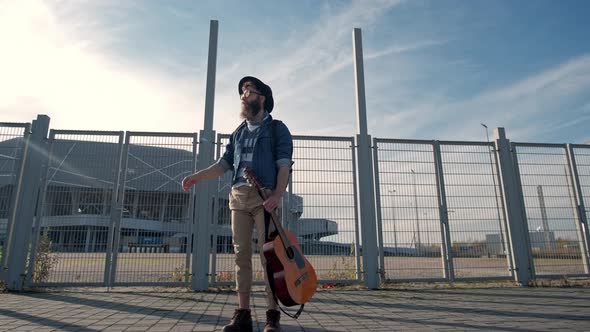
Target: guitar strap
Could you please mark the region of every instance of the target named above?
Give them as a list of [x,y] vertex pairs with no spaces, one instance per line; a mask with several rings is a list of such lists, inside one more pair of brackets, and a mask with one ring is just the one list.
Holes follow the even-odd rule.
[[[300,308],[295,314],[291,314],[286,311],[280,304],[277,298],[275,289],[274,280],[274,276],[272,275],[272,271],[268,262],[266,264],[267,281],[268,279],[269,286],[272,292],[273,298],[279,309],[286,315],[294,319],[298,318],[302,312],[305,304],[301,304]],[[269,234],[269,229],[271,221],[271,215],[264,209],[265,233],[265,242],[272,241],[279,233],[275,230]]]
[[274,238],[278,235],[278,231],[276,229],[269,234],[270,227],[271,223],[271,215],[265,209],[264,211],[265,231],[265,243],[274,240]]
[[[286,315],[294,319],[298,318],[302,312],[304,308],[304,304],[301,304],[300,308],[295,314],[291,314],[285,311],[278,300],[275,289],[274,280],[274,276],[272,275],[272,271],[268,262],[266,264],[267,281],[268,279],[269,286],[272,292],[273,298],[279,309]],[[269,234],[269,232],[271,221],[271,215],[264,209],[265,237],[265,242],[269,242],[274,240],[274,238],[278,235],[278,231],[276,229]],[[277,131],[276,127],[279,120],[273,120],[271,123],[271,147],[274,159],[277,159],[276,143]],[[236,133],[245,123],[245,120],[244,123],[236,129]],[[263,198],[265,196],[259,191],[259,195]]]

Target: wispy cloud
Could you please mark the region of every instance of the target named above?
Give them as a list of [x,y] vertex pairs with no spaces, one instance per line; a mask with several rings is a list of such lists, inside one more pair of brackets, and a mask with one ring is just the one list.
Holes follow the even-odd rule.
[[563,121],[553,126],[553,130],[560,130],[578,125],[586,122],[590,122],[590,103],[588,103],[578,109],[579,116],[569,120],[565,121]]
[[411,44],[405,45],[399,45],[391,46],[385,49],[377,51],[364,55],[364,60],[370,60],[390,55],[399,54],[418,50],[429,47],[441,45],[445,44],[447,42],[442,40],[438,41],[430,40],[432,41],[423,41]]
[[[377,135],[385,135],[386,131],[405,134],[406,138],[413,137],[424,138],[481,140],[483,136],[480,123],[484,122],[490,127],[506,127],[510,136],[518,140],[527,140],[539,136],[542,131],[552,131],[582,123],[586,117],[580,117],[564,122],[563,117],[576,115],[565,112],[577,99],[587,103],[586,93],[590,87],[590,55],[583,55],[506,85],[483,91],[471,97],[453,100],[443,96],[425,94],[421,100],[413,102],[409,107],[397,110],[404,116],[394,116],[384,111],[384,118],[399,119],[412,119],[399,127],[387,128],[387,122],[376,123]],[[562,122],[561,127],[554,125]]]
[[[264,64],[259,66],[247,65],[257,62],[247,58],[238,58],[229,69],[220,71],[224,77],[240,76],[233,72],[248,70],[256,73],[270,84],[276,92],[275,103],[280,110],[278,116],[289,121],[293,128],[300,128],[311,134],[354,134],[354,106],[352,32],[353,27],[370,27],[384,17],[387,13],[403,3],[403,1],[353,1],[348,7],[334,9],[329,7],[325,8],[319,19],[308,28],[301,31],[289,40],[276,42],[281,52],[270,53],[270,57],[264,57]],[[382,50],[368,48],[365,44],[366,61],[394,55],[444,43],[443,41],[424,41],[405,45],[394,45]],[[222,104],[224,110],[236,103],[233,88],[228,96],[218,96],[218,105]],[[344,84],[335,76],[349,69],[347,80]],[[334,116],[334,112],[338,113],[346,106],[349,110],[346,117]],[[329,108],[332,114],[325,112]],[[313,124],[308,122],[313,118]]]
[[[530,98],[536,97],[548,100],[553,96],[566,96],[578,93],[585,90],[590,81],[590,55],[584,55],[563,63],[532,76],[524,79],[505,87],[479,95],[476,99],[477,102],[521,102]],[[540,104],[538,108],[525,108],[524,111],[531,112],[542,111],[543,107]]]

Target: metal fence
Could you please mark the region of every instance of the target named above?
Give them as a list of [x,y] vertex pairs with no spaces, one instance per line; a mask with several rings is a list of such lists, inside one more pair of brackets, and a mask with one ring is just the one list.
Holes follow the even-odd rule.
[[424,279],[442,279],[446,271],[442,260],[444,247],[439,216],[436,169],[433,144],[420,141],[402,141],[375,138],[373,142],[377,196],[377,205],[378,229],[382,236],[380,247],[381,266],[385,278],[389,280]]
[[508,257],[501,192],[499,185],[497,167],[491,144],[478,142],[443,142],[383,139],[375,138],[374,143],[375,176],[377,185],[377,214],[381,237],[380,246],[382,271],[386,280],[439,280],[508,278],[512,276]]
[[123,144],[123,132],[103,132],[51,130],[49,138],[47,161],[41,182],[42,193],[38,205],[38,221],[35,226],[27,281],[32,285],[106,285],[109,280],[113,228],[117,213],[116,207],[118,180],[120,169],[121,151]]
[[507,241],[503,201],[498,174],[498,168],[492,144],[487,143],[441,142],[442,163],[447,205],[451,244],[451,250],[450,255],[453,260],[453,275],[455,279],[488,279],[513,277]]
[[293,171],[289,188],[291,200],[288,206],[290,213],[287,228],[300,235],[300,244],[304,253],[316,271],[320,282],[348,282],[359,280],[362,268],[360,257],[360,232],[358,218],[355,145],[353,137],[328,137],[294,136]]
[[[359,280],[361,264],[359,250],[359,232],[356,201],[356,165],[353,137],[327,137],[293,136],[293,170],[290,182],[279,211],[282,224],[285,229],[298,235],[299,244],[322,282],[338,282],[345,283]],[[227,205],[229,192],[231,188],[231,174],[227,173],[219,179],[214,201],[215,205],[212,232],[214,247],[212,259],[213,283],[218,285],[235,283],[233,250],[231,243],[230,213]],[[260,253],[255,250],[253,257],[254,282],[262,283],[264,279],[263,271],[259,258]],[[229,135],[219,134],[218,141],[217,158],[221,157],[229,140]],[[255,231],[252,239],[254,247],[257,236]]]
[[[210,285],[234,284],[234,263],[228,199],[232,181],[228,172],[208,188],[216,188],[209,198],[196,196],[196,191],[181,192],[180,181],[196,169],[198,140],[195,133],[110,132],[51,130],[46,145],[37,137],[33,148],[35,167],[26,162],[26,141],[36,125],[1,123],[0,132],[0,240],[8,227],[8,238],[28,240],[26,236],[14,237],[10,230],[16,224],[20,232],[26,232],[26,218],[31,218],[32,234],[25,282],[29,286],[116,285],[188,285],[196,269],[210,276]],[[584,202],[590,201],[590,146],[580,145],[513,143],[502,151],[495,149],[510,141],[502,137],[493,142],[454,142],[374,138],[373,159],[358,161],[372,164],[376,195],[375,202],[379,272],[383,281],[469,280],[518,279],[517,271],[528,266],[531,278],[562,276],[589,276],[588,235],[587,222],[590,212]],[[357,187],[357,141],[352,137],[294,136],[293,174],[279,211],[284,228],[297,234],[300,246],[323,283],[361,282],[364,274],[362,233],[363,223],[359,216],[359,191]],[[196,202],[204,199],[210,201],[211,220],[205,220],[210,242],[210,266],[191,266],[196,250]],[[263,272],[256,250],[253,254],[254,280],[262,284]],[[217,159],[224,152],[229,136],[221,133],[217,138]],[[27,186],[19,184],[22,173],[41,174],[39,180],[27,178]],[[4,243],[4,248],[19,248],[19,243]],[[11,266],[2,255],[3,272]],[[506,173],[512,174],[516,182],[507,181]],[[516,224],[525,226],[522,232],[515,228]],[[28,192],[19,197],[19,187]]]
[[192,220],[194,205],[193,195],[181,191],[181,182],[184,177],[194,172],[196,161],[197,134],[191,133],[153,133],[127,132],[123,156],[121,196],[119,200],[122,204],[120,216],[117,220],[113,255],[114,285],[163,284],[187,284],[190,269]]
[[196,158],[196,134],[127,132],[124,139],[123,132],[66,131],[51,130],[49,141],[48,165],[42,182],[43,194],[39,203],[39,219],[34,234],[31,260],[28,280],[31,285],[134,285],[157,284],[187,284],[190,266],[191,233],[193,202],[191,195],[180,191],[180,180],[194,171]]
[[15,195],[15,190],[21,166],[21,161],[23,156],[25,143],[30,131],[30,123],[0,123],[0,249],[0,257],[2,269],[6,268],[5,263],[6,254],[4,247],[10,229],[8,223],[9,216],[13,211]]
[[[525,208],[531,249],[534,265],[534,272],[536,276],[588,275],[587,257],[583,235],[583,231],[578,218],[578,207],[575,189],[575,182],[579,180],[572,176],[571,167],[566,145],[560,144],[547,144],[513,143],[514,149],[517,162]],[[588,170],[578,169],[578,173],[584,174]],[[581,153],[585,149],[577,149]]]

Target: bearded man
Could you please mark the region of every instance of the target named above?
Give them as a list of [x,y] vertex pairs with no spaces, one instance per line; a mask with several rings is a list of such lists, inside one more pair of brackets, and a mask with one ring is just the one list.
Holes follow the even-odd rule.
[[[277,303],[272,293],[266,271],[266,263],[262,248],[268,237],[270,216],[268,212],[275,210],[279,205],[287,185],[292,164],[293,142],[289,129],[283,122],[273,119],[270,114],[275,106],[271,88],[256,77],[246,76],[239,81],[238,87],[241,103],[240,115],[244,120],[231,136],[224,154],[217,162],[205,169],[184,178],[182,182],[183,191],[188,191],[190,187],[202,181],[220,176],[227,171],[233,171],[232,187],[229,197],[229,207],[231,211],[231,221],[236,270],[236,288],[238,300],[238,306],[229,324],[223,327],[223,331],[252,331],[252,321],[250,307],[250,298],[252,283],[252,241],[253,227],[257,229],[260,258],[265,271],[266,292],[267,306],[265,332],[280,331],[280,314]],[[251,168],[263,186],[273,191],[264,201],[255,188],[246,181],[244,174],[245,168]]]

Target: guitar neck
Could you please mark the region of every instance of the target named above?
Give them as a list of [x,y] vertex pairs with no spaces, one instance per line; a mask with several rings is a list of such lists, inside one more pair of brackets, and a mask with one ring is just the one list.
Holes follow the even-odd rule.
[[[277,214],[277,210],[275,209],[269,213],[274,224],[286,248],[290,247],[291,245],[282,226],[280,222]],[[260,192],[263,199],[267,200],[269,196],[264,188],[261,188],[258,184],[254,184],[259,192]]]

